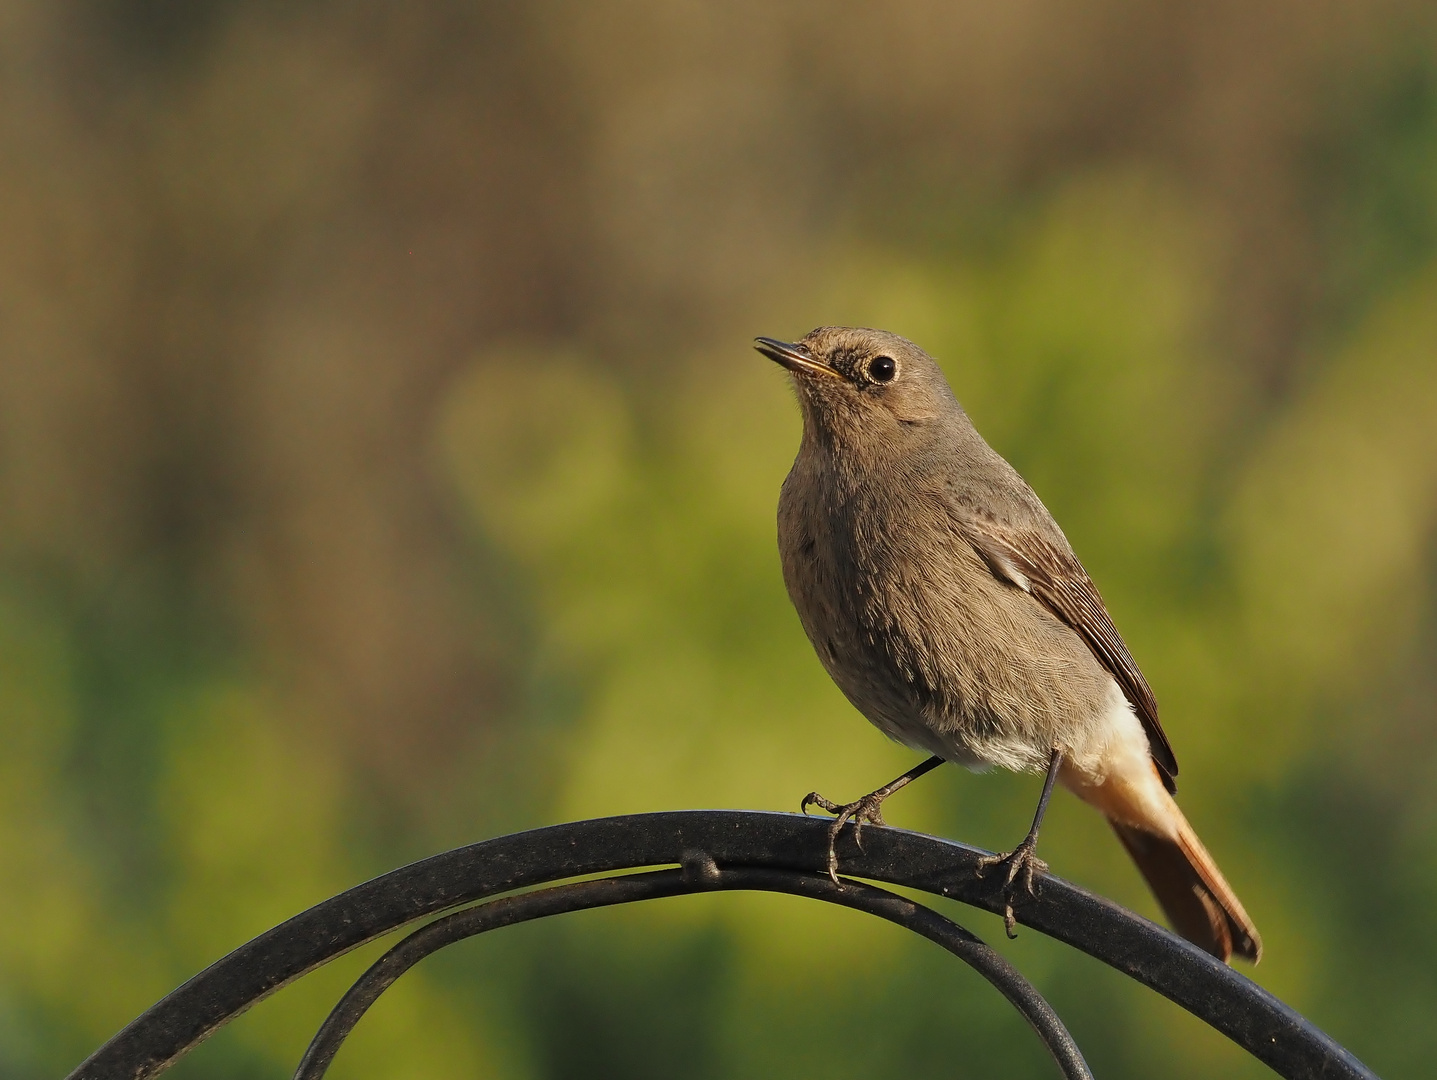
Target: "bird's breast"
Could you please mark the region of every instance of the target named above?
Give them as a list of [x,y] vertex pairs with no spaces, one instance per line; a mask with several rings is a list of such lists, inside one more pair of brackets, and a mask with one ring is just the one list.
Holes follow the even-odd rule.
[[943,694],[955,667],[961,667],[975,579],[986,572],[973,549],[951,528],[939,493],[906,482],[890,490],[809,482],[796,464],[780,499],[779,540],[786,586],[806,630],[827,669],[850,697],[901,698],[906,712]]
[[799,617],[825,668],[852,703],[886,734],[906,744],[971,764],[989,761],[1011,767],[1043,766],[1055,738],[1071,742],[1085,736],[1074,727],[1102,714],[1111,682],[1078,636],[1022,591],[995,578],[949,515],[941,486],[913,478],[883,486],[834,484],[799,460],[784,487],[779,506],[779,543],[786,585]]

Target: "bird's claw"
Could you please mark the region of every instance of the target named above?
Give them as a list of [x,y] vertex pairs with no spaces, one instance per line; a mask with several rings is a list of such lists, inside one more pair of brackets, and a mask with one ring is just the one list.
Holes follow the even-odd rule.
[[853,821],[855,842],[862,851],[862,830],[865,824],[884,826],[887,824],[881,813],[882,797],[874,792],[848,804],[836,804],[815,792],[811,792],[801,800],[800,808],[806,814],[811,805],[835,815],[828,831],[827,873],[834,884],[838,886],[836,843],[843,824]]
[[1017,848],[1007,854],[987,856],[978,860],[977,875],[981,878],[990,866],[1002,865],[1007,867],[1002,887],[1005,932],[1010,939],[1016,938],[1015,927],[1016,922],[1012,904],[1015,885],[1020,874],[1023,878],[1023,886],[1030,896],[1035,896],[1034,873],[1047,873],[1048,865],[1035,855],[1036,837],[1030,834]]

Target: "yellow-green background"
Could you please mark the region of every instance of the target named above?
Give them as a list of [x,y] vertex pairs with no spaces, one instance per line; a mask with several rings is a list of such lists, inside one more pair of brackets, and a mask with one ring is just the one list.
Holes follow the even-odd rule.
[[[1395,0],[742,2],[242,3],[223,0],[7,0],[0,21],[0,1076],[56,1077],[171,987],[252,935],[367,876],[460,843],[569,818],[688,807],[792,808],[808,789],[855,797],[915,761],[855,715],[820,670],[783,593],[774,546],[774,503],[799,433],[784,375],[748,348],[753,334],[794,337],[823,322],[887,326],[937,355],[983,434],[1026,474],[1069,533],[1157,692],[1182,768],[1182,802],[1263,930],[1268,953],[1255,976],[1390,1077],[1429,1076],[1437,1049],[1437,42],[1430,5]],[[1052,1075],[1032,1035],[985,984],[931,947],[863,917],[784,898],[698,897],[511,930],[431,959],[382,1000],[335,1063],[336,1077],[975,1077]],[[1100,1077],[1261,1076],[1265,1070],[1163,1000],[1032,932],[1008,946],[991,916],[958,915],[1010,954],[1066,1017]],[[196,1052],[182,1077],[281,1078],[370,948],[281,993]],[[998,848],[1026,828],[1037,780],[942,770],[889,804],[891,822]],[[1153,906],[1101,820],[1060,795],[1042,846],[1056,871],[1153,915]]]

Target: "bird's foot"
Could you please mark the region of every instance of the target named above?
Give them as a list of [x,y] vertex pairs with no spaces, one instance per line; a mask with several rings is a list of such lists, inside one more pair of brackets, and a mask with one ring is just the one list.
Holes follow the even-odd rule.
[[1005,931],[1010,939],[1015,938],[1015,920],[1012,903],[1019,876],[1023,878],[1023,886],[1030,896],[1035,896],[1034,881],[1035,872],[1044,873],[1048,871],[1047,864],[1035,855],[1037,836],[1031,832],[1020,845],[1007,854],[989,856],[979,859],[977,873],[981,878],[990,866],[1006,866],[1002,888]]
[[801,800],[800,809],[806,814],[811,805],[835,815],[828,832],[828,874],[835,885],[839,884],[837,873],[838,861],[836,853],[836,842],[843,825],[851,820],[854,826],[854,839],[862,851],[861,835],[864,824],[887,825],[881,813],[881,805],[887,793],[873,792],[847,804],[836,804],[815,792],[811,792]]

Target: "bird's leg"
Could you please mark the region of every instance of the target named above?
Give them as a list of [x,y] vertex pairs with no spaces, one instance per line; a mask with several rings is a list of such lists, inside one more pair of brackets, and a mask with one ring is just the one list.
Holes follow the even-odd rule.
[[908,784],[942,764],[945,759],[934,755],[887,784],[851,803],[837,804],[812,791],[802,799],[800,809],[806,814],[811,804],[837,816],[829,827],[828,861],[828,875],[838,885],[836,846],[838,836],[845,822],[853,821],[855,840],[861,849],[861,832],[865,824],[886,825],[881,812],[881,802]]
[[1063,750],[1055,748],[1052,752],[1046,778],[1031,828],[1023,841],[1008,854],[984,857],[978,861],[978,876],[982,876],[987,867],[994,865],[1007,865],[1006,875],[1003,885],[1005,931],[1010,939],[1016,936],[1014,931],[1015,921],[1012,905],[1012,896],[1017,876],[1022,873],[1027,893],[1034,895],[1033,876],[1035,871],[1047,872],[1047,865],[1035,855],[1035,850],[1041,824],[1051,797],[1064,755]]

